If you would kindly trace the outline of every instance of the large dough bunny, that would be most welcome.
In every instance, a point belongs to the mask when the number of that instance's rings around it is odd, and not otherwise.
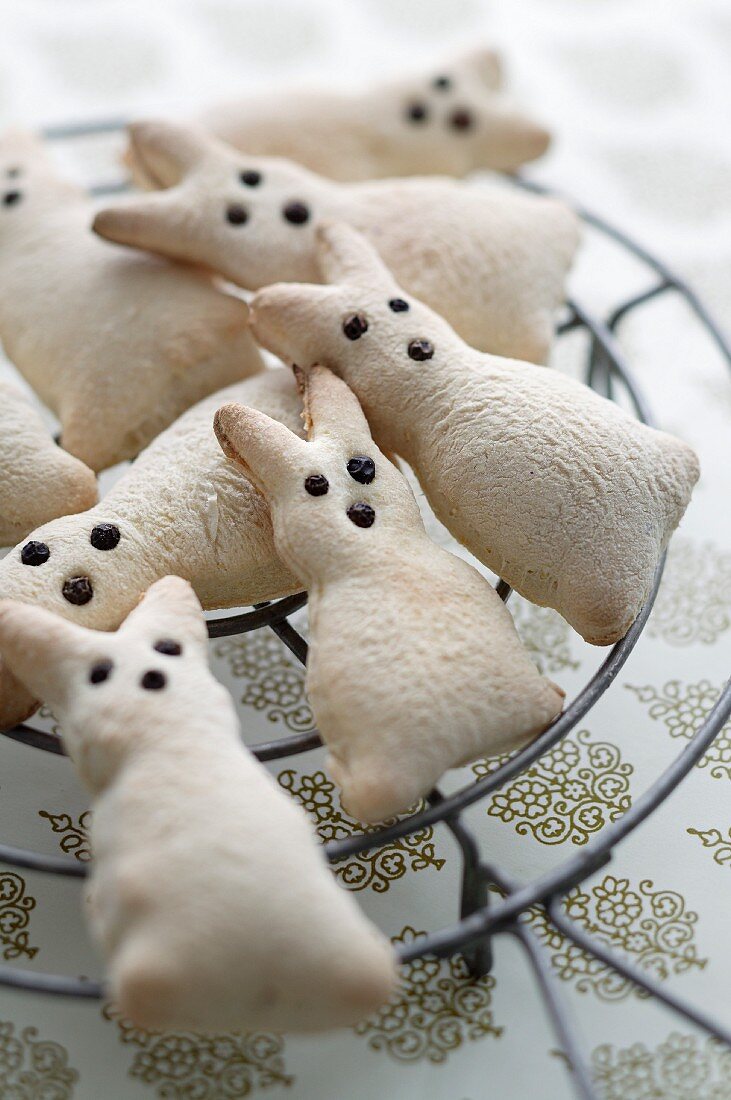
[[[57,517],[89,509],[96,501],[98,495],[95,475],[88,467],[56,445],[32,401],[15,386],[0,377],[0,546],[13,545],[35,527]]]
[[[588,642],[605,646],[623,637],[646,600],[660,556],[684,512],[699,474],[697,455],[681,440],[642,425],[613,403],[558,372],[483,354],[466,345],[441,317],[401,289],[367,240],[345,224],[320,230],[321,262],[330,286],[279,285],[259,292],[252,303],[254,332],[261,343],[292,364],[323,363],[344,378],[358,396],[380,447],[403,457],[412,466],[438,519],[479,559],[531,601],[557,609]]]
[[[191,582],[206,609],[247,605],[294,592],[299,583],[278,558],[273,543],[270,516],[264,501],[238,469],[224,459],[213,431],[213,415],[223,401],[243,401],[286,423],[294,431],[301,430],[301,404],[290,371],[270,369],[206,398],[160,435],[139,457],[98,505],[77,515],[64,517],[41,527],[0,562],[0,596],[43,606],[78,624],[100,630],[115,630],[152,582],[173,571]],[[0,663],[0,728],[8,728],[33,712],[37,703]]]
[[[343,220],[364,231],[407,290],[441,311],[467,341],[486,350],[542,363],[551,342],[556,311],[564,299],[564,282],[578,243],[577,217],[560,201],[523,194],[496,184],[477,186],[441,177],[346,184],[324,179],[287,160],[244,156],[200,131],[163,122],[135,123],[129,130],[135,157],[161,192],[121,201],[98,212],[93,224],[97,232],[108,239],[208,266],[242,287],[253,290],[278,281],[319,281],[315,231],[322,218]]]
[[[208,670],[205,620],[191,588],[178,577],[158,581],[116,634],[98,633],[71,624],[44,610],[9,601],[0,602],[0,652],[19,678],[51,707],[62,724],[66,746],[94,799],[91,830],[92,864],[88,911],[91,927],[107,958],[111,997],[138,1027],[155,1029],[312,1031],[356,1023],[388,999],[395,982],[395,961],[391,945],[372,927],[329,872],[306,817],[241,743],[239,725],[231,697]]]
[[[509,613],[489,583],[473,567],[428,540],[414,496],[401,472],[376,448],[356,397],[338,377],[316,366],[303,377],[309,443],[259,411],[236,404],[225,405],[216,415],[215,429],[224,450],[263,491],[271,506],[276,549],[309,592],[310,642],[307,664],[307,690],[317,725],[329,749],[328,767],[343,790],[343,803],[354,817],[372,824],[404,811],[433,788],[446,770],[485,756],[508,752],[539,734],[562,709],[563,692],[541,676],[521,645]]]
[[[94,206],[84,192],[57,177],[40,142],[27,134],[8,134],[0,140],[0,336],[6,353],[39,396],[60,419],[62,446],[97,471],[134,456],[186,409],[206,395],[261,368],[261,359],[248,330],[246,303],[217,289],[208,276],[191,268],[110,246],[90,231]]]

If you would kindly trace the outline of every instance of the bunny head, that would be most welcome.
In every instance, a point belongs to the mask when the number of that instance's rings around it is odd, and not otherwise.
[[[164,189],[97,212],[92,228],[100,235],[115,242],[148,249],[176,259],[207,265],[241,287],[255,289],[286,277],[316,282],[318,274],[314,260],[313,236],[318,206],[330,185],[287,159],[244,157],[194,127],[146,121],[129,127],[133,157],[155,187]]]
[[[331,369],[357,391],[367,417],[377,409],[379,429],[388,424],[389,415],[402,415],[404,402],[416,408],[446,363],[446,350],[464,346],[448,324],[427,306],[401,290],[371,244],[359,232],[344,223],[323,223],[317,230],[318,257],[327,286],[286,283],[264,288],[253,297],[250,323],[258,342],[288,363],[306,367],[316,362]],[[378,438],[386,447],[393,446],[385,434]]]
[[[345,574],[351,575],[388,550],[384,548],[393,535],[402,541],[409,529],[423,531],[418,506],[403,476],[375,445],[357,398],[340,379],[319,365],[298,373],[304,399],[308,441],[303,441],[283,425],[253,409],[234,403],[222,407],[216,414],[214,428],[224,453],[242,468],[270,503],[276,547],[284,560],[307,586]]]
[[[77,187],[58,177],[42,142],[33,134],[19,130],[11,130],[0,136],[0,248],[6,239],[11,239],[15,228],[32,226],[37,212],[67,201],[77,201],[84,196]]]
[[[115,630],[124,615],[136,605],[140,593],[161,574],[147,559],[134,526],[117,517],[111,519],[100,505],[89,511],[51,521],[36,530],[0,562],[0,599],[17,601],[53,612],[67,621],[96,630]],[[7,729],[31,715],[38,705],[27,684],[19,684],[4,660],[0,659],[0,728]]]
[[[34,696],[47,702],[60,721],[70,751],[86,784],[95,791],[106,785],[125,756],[176,720],[170,713],[170,697],[174,689],[176,706],[182,705],[190,720],[201,707],[200,674],[207,669],[207,632],[200,604],[188,583],[177,577],[165,577],[153,585],[116,633],[100,632],[77,626],[44,609],[9,600],[0,601],[0,652],[4,663]]]

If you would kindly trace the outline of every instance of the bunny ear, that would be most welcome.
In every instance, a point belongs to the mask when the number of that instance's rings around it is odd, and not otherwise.
[[[394,285],[393,277],[379,256],[376,250],[362,234],[348,224],[337,222],[322,221],[316,231],[318,260],[324,281],[331,283],[380,284]]]
[[[146,176],[155,187],[166,188],[176,184],[199,164],[209,151],[210,141],[204,132],[193,127],[179,125],[172,123],[152,120],[132,123],[128,127],[131,159],[140,166]]]
[[[215,412],[214,430],[224,454],[243,469],[254,485],[265,495],[276,490],[277,485],[293,473],[299,476],[308,445],[284,425],[257,410],[238,403],[228,403]]]
[[[0,652],[4,663],[13,674],[34,696],[52,704],[63,698],[68,675],[90,651],[89,631],[70,623],[45,609],[15,601],[0,601]]]
[[[189,254],[186,245],[190,240],[185,228],[190,218],[190,211],[178,190],[158,192],[97,211],[92,224],[93,231],[105,239],[121,244],[146,249],[183,260],[187,259]]]
[[[306,427],[309,439],[318,440],[324,436],[346,440],[350,443],[360,442],[364,444],[372,441],[369,426],[358,400],[347,384],[322,365],[316,365],[307,370],[295,368],[296,377],[303,396]]]
[[[484,83],[487,88],[494,90],[498,90],[502,87],[504,74],[501,56],[496,50],[484,47],[471,51],[465,55],[460,63],[461,66],[470,70]]]
[[[207,630],[201,605],[192,587],[188,582],[177,576],[167,576],[154,583],[147,591],[136,608],[130,613],[120,629],[121,632],[132,631],[149,636],[153,642],[178,643],[182,649],[187,641],[207,652]]]

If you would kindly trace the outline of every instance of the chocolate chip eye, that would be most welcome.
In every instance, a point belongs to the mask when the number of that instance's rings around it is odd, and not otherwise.
[[[21,168],[18,166],[13,166],[6,169],[5,174],[7,178],[18,178],[21,174]]]
[[[108,660],[103,660],[94,664],[90,670],[88,679],[91,684],[98,684],[104,682],[110,677],[113,667],[112,661]]]
[[[251,187],[256,187],[262,182],[262,176],[260,172],[255,170],[245,170],[240,173],[240,181],[245,185]]]
[[[64,583],[62,589],[62,595],[69,603],[79,606],[86,604],[93,598],[93,588],[91,582],[88,577],[81,576],[67,579]]]
[[[48,547],[45,543],[37,541],[29,541],[21,548],[21,560],[22,564],[30,566],[40,566],[49,560],[50,555],[50,551]]]
[[[293,201],[286,204],[283,208],[282,212],[285,219],[292,224],[299,225],[306,223],[310,217],[310,211],[308,206],[299,201]]]
[[[425,122],[428,117],[428,108],[424,103],[418,102],[409,104],[406,110],[406,117],[409,121],[419,123]]]
[[[121,534],[119,529],[116,525],[109,523],[103,523],[93,527],[90,537],[90,541],[93,547],[101,551],[107,551],[115,549],[121,538]]]
[[[19,191],[9,191],[3,194],[2,203],[6,206],[11,206],[16,204],[22,199],[22,193]]]
[[[474,120],[471,112],[463,108],[458,108],[452,112],[449,118],[449,123],[452,128],[458,131],[465,131],[471,128]]]
[[[452,81],[447,75],[439,75],[433,79],[432,86],[439,91],[446,91],[452,88]]]
[[[315,496],[322,496],[328,493],[329,487],[328,479],[324,475],[318,474],[314,474],[305,478],[304,486],[308,494]]]
[[[369,484],[374,480],[375,474],[375,464],[373,460],[366,456],[356,456],[348,461],[347,466],[347,470],[351,477],[357,482],[361,484]]]
[[[368,528],[372,526],[375,521],[375,511],[371,506],[364,502],[358,502],[351,505],[347,510],[347,516],[357,527],[364,528]]]
[[[351,314],[344,321],[342,327],[343,332],[349,340],[354,341],[360,338],[368,329],[368,324],[364,314]]]
[[[248,220],[248,212],[243,205],[234,203],[229,205],[226,212],[226,218],[229,223],[233,225],[240,225],[245,224]]]
[[[415,339],[410,342],[408,346],[408,353],[409,357],[416,361],[423,361],[431,359],[434,354],[434,348],[430,341],[423,339]]]
[[[182,648],[181,644],[171,639],[161,639],[154,643],[153,648],[156,651],[162,654],[172,656],[178,656],[182,654]]]
[[[388,303],[390,309],[396,313],[408,311],[410,307],[407,302],[400,298],[392,298]]]
[[[150,670],[145,672],[140,681],[141,687],[146,690],[161,690],[166,686],[167,678],[164,673],[158,670]]]

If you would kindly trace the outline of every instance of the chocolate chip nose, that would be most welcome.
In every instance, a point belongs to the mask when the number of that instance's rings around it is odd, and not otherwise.
[[[355,456],[347,462],[347,470],[351,477],[357,482],[361,484],[369,484],[374,480],[375,474],[375,464],[373,460],[366,456]]]
[[[350,315],[344,320],[342,327],[343,332],[349,340],[354,341],[363,336],[368,329],[368,323],[364,315],[359,313]]]
[[[364,502],[356,502],[349,507],[346,514],[353,524],[360,528],[369,528],[375,521],[375,511],[371,506]]]
[[[89,578],[85,576],[71,577],[65,581],[62,588],[62,595],[69,603],[79,606],[86,604],[93,598],[93,587]]]
[[[89,675],[89,682],[95,685],[106,681],[110,676],[113,668],[113,664],[111,660],[103,660],[94,664],[90,670]]]
[[[434,354],[434,348],[430,341],[423,339],[415,339],[410,342],[408,346],[408,353],[409,357],[416,361],[425,361],[431,359]]]
[[[286,204],[283,208],[282,212],[285,219],[290,223],[296,225],[301,225],[306,223],[310,217],[310,212],[309,208],[305,203],[298,201],[293,201]]]
[[[167,678],[164,673],[158,670],[147,670],[141,678],[140,683],[141,687],[146,690],[161,690],[166,686]]]
[[[120,543],[121,535],[119,528],[115,525],[110,523],[102,523],[95,526],[92,530],[90,537],[90,541],[93,547],[101,551],[106,551],[113,550]]]
[[[318,474],[313,474],[305,478],[304,486],[307,493],[313,496],[321,496],[326,495],[329,489],[329,484],[328,480],[324,475]]]

